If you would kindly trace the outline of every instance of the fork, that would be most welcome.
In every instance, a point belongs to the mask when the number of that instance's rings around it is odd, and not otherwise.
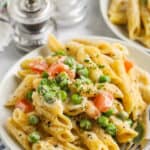
[[[147,131],[145,135],[146,145],[146,147],[142,150],[150,150],[150,104],[147,108],[146,113],[146,131]]]
[[[149,105],[146,110],[146,123],[145,128],[146,126],[146,131],[147,131],[144,137],[144,144],[137,144],[133,142],[131,142],[127,144],[123,144],[121,148],[121,150],[150,150],[150,105]]]

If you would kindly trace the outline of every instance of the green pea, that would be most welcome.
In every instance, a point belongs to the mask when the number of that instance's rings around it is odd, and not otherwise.
[[[66,89],[68,87],[69,79],[68,74],[64,72],[60,73],[56,78],[56,80],[58,84],[62,89]]]
[[[37,125],[39,122],[39,117],[35,115],[30,115],[28,119],[29,123],[29,124],[33,125]]]
[[[127,112],[123,111],[121,113],[120,111],[117,115],[118,118],[124,121],[125,120],[127,120],[129,116]]]
[[[79,104],[81,104],[82,100],[82,97],[81,96],[77,94],[73,94],[71,97],[71,102],[76,105]]]
[[[73,68],[75,64],[75,61],[73,57],[67,57],[64,62],[64,64],[68,65],[70,68]]]
[[[68,79],[68,74],[65,72],[61,72],[61,73],[57,75],[56,80],[58,82],[60,82],[64,80]]]
[[[42,74],[42,78],[48,78],[49,76],[50,75],[46,72],[43,72]]]
[[[53,103],[56,99],[56,91],[50,91],[48,92],[43,95],[44,99],[47,103]]]
[[[79,122],[80,128],[81,128],[85,130],[90,130],[92,128],[92,124],[90,120],[86,119],[84,119],[80,120],[80,124]]]
[[[109,119],[108,118],[104,116],[99,116],[101,117],[98,117],[97,121],[100,126],[105,128],[106,127],[107,127],[109,123]]]
[[[57,83],[55,79],[51,79],[50,81],[49,79],[47,84],[49,87],[50,88],[54,90],[59,90],[60,88]]]
[[[101,75],[99,79],[100,84],[101,83],[110,82],[111,80],[111,78],[109,76],[105,75]]]
[[[116,134],[116,130],[117,130],[115,125],[113,123],[109,123],[105,130],[106,130],[106,132],[112,136],[115,136]]]
[[[67,93],[64,91],[62,90],[58,92],[58,97],[64,102],[67,98]]]
[[[29,133],[28,140],[30,143],[35,143],[39,141],[40,140],[40,136],[38,132],[35,131],[33,132],[30,134]]]
[[[83,67],[84,68],[78,69],[77,73],[80,75],[87,77],[89,76],[89,72],[87,68]]]
[[[103,113],[105,116],[109,117],[114,114],[114,110],[113,109],[109,109],[107,112]]]
[[[32,97],[33,91],[29,91],[26,95],[27,100],[32,101]]]
[[[50,87],[48,85],[44,84],[45,85],[40,84],[37,89],[38,93],[42,95],[43,95],[49,91],[50,89]]]

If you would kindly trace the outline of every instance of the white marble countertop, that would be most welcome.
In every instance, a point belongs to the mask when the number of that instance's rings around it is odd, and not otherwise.
[[[60,40],[61,39],[65,36],[68,36],[73,34],[73,36],[88,35],[96,35],[103,36],[116,37],[109,29],[104,22],[99,10],[99,0],[88,0],[88,13],[84,21],[81,23],[72,27],[64,28],[58,28],[56,37],[57,36]],[[0,55],[0,79],[2,79],[5,74],[12,66],[18,60],[24,55],[26,54],[22,52],[17,50],[17,49],[13,43],[12,41],[5,49],[5,51],[1,52]]]

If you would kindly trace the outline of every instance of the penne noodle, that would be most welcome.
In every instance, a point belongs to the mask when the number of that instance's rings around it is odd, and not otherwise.
[[[74,39],[63,45],[52,35],[50,35],[48,41],[48,48],[54,52],[45,57],[46,58],[38,56],[34,58],[25,60],[21,63],[21,67],[19,71],[22,81],[15,90],[10,98],[6,103],[6,106],[12,110],[11,116],[7,120],[5,126],[8,132],[18,143],[24,150],[121,150],[121,145],[127,145],[124,150],[128,150],[128,145],[131,146],[133,141],[138,139],[137,145],[141,144],[145,138],[144,132],[147,132],[147,126],[142,124],[145,120],[146,109],[150,103],[150,75],[142,69],[126,58],[128,57],[129,51],[125,46],[119,43],[111,43],[103,41],[94,41],[83,39]],[[117,8],[122,6],[128,1],[119,0],[118,2],[114,0],[113,2],[117,4]],[[41,61],[37,61],[35,66],[31,69],[29,64],[35,60],[43,60]],[[132,0],[132,6],[134,2]]]

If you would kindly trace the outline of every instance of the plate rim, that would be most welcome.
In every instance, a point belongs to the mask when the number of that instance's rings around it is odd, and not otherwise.
[[[90,35],[86,36],[87,35],[83,36],[67,36],[67,39],[66,37],[62,40],[59,41],[66,41],[70,40],[74,38],[88,39],[95,40],[93,39],[98,40],[100,40],[110,42],[118,42],[128,47],[131,47],[137,49],[141,54],[142,52],[144,56],[145,58],[145,56],[150,58],[150,54],[149,54],[145,51],[142,50],[138,47],[134,47],[136,46],[131,43],[125,43],[127,42],[120,39],[104,36],[96,36]],[[39,53],[41,49],[42,48],[38,48],[26,54],[18,60],[17,61],[14,65],[12,65],[4,75],[4,76],[1,81],[3,81],[0,84],[0,89],[4,87],[3,86],[7,80],[9,76],[10,76],[14,75],[10,72],[14,72],[13,71],[23,60],[32,56],[33,54],[33,58],[36,53],[39,54]],[[8,140],[1,135],[3,135],[6,131],[5,129],[5,132],[2,126],[2,124],[0,124],[0,136],[5,145],[11,150],[13,150],[10,145]],[[12,138],[12,141],[15,142]],[[21,148],[20,146],[19,149]],[[4,107],[3,105],[2,107]],[[1,134],[2,132],[3,134]],[[149,72],[150,74],[150,71]]]
[[[105,0],[105,2],[101,0],[99,0],[99,10],[102,15],[102,17],[105,23],[110,30],[118,37],[123,40],[128,42],[133,45],[142,49],[145,51],[149,52],[150,54],[150,48],[145,47],[145,46],[140,43],[138,43],[138,42],[133,40],[128,37],[127,37],[123,34],[116,30],[114,27],[118,25],[116,25],[112,24],[108,17],[108,15],[106,15],[106,14],[103,10],[102,6],[106,4],[107,3]],[[107,0],[108,2],[111,0]]]

